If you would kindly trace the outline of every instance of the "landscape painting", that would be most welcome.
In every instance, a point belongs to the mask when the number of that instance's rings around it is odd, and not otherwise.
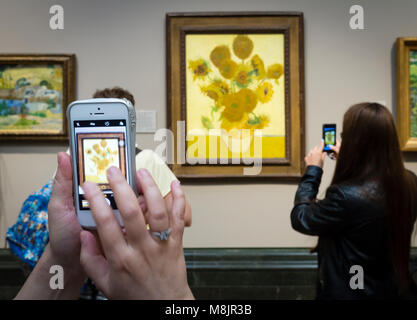
[[[400,145],[402,151],[411,152],[417,151],[417,38],[397,38],[396,43],[396,115],[397,129]]]
[[[411,110],[410,117],[410,136],[417,139],[417,50],[410,50],[409,69],[410,80],[409,78],[410,87],[409,89],[410,95],[410,106]]]
[[[73,97],[73,86],[72,82],[74,71],[72,65],[73,56],[55,57],[48,57],[37,60],[37,57],[21,57],[16,61],[11,57],[0,55],[0,136],[1,140],[10,139],[54,139],[66,136],[67,128],[65,113],[66,106]]]

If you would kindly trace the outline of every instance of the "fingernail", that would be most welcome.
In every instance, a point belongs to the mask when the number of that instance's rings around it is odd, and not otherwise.
[[[145,169],[139,169],[139,175],[142,177],[147,177],[148,175],[148,171]]]
[[[57,157],[57,159],[58,167],[62,166],[61,165],[62,159],[61,152],[58,152]]]
[[[113,166],[112,166],[108,169],[107,170],[107,177],[112,177],[118,174],[119,173],[119,169],[117,167]]]
[[[81,187],[86,194],[93,186],[93,183],[86,181],[81,185]]]

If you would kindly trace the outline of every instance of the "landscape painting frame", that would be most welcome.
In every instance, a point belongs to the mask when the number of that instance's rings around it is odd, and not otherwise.
[[[167,68],[167,119],[168,127],[173,133],[175,144],[172,153],[174,160],[171,167],[175,175],[180,178],[193,181],[213,179],[227,181],[247,179],[252,180],[280,180],[299,181],[304,171],[305,135],[304,120],[304,45],[303,12],[223,12],[221,13],[170,13],[166,14]],[[282,67],[282,77],[274,80],[283,87],[282,91],[285,95],[283,114],[285,148],[281,157],[272,156],[266,158],[262,152],[262,169],[257,175],[245,175],[243,171],[251,165],[237,163],[230,157],[219,163],[213,164],[190,163],[188,149],[187,112],[190,108],[187,104],[187,91],[190,81],[190,68],[191,58],[187,59],[187,36],[193,35],[207,35],[220,38],[219,35],[232,35],[239,39],[241,44],[258,35],[282,35],[284,44],[283,53],[284,59],[280,63]],[[235,50],[235,41],[229,45],[231,54],[240,55]],[[178,123],[185,123],[185,132],[181,132]],[[253,63],[256,52],[254,50],[248,58]],[[265,72],[270,73],[269,67],[265,62]],[[255,123],[253,118],[248,118],[248,123]],[[273,75],[267,81],[274,83]],[[202,123],[209,120],[202,116]],[[222,119],[225,112],[217,118]],[[257,120],[256,115],[249,115]],[[215,59],[209,62],[215,64]],[[207,162],[211,159],[207,155]],[[208,67],[214,69],[214,65]]]
[[[406,152],[417,151],[417,38],[403,37],[396,40],[396,116],[397,128],[401,150]]]
[[[0,90],[0,117],[3,121],[0,125],[0,141],[64,141],[68,139],[68,132],[66,116],[66,108],[75,98],[75,54],[0,54],[0,69],[1,73]],[[7,121],[8,116],[11,120],[9,125]],[[25,74],[18,79],[13,78]],[[33,68],[33,78],[31,72]]]

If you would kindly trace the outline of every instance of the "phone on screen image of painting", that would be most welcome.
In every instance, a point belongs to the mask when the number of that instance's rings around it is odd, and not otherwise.
[[[74,191],[74,204],[80,224],[86,228],[95,228],[96,226],[82,188],[83,183],[87,181],[96,183],[101,190],[107,202],[112,208],[120,224],[123,225],[113,194],[106,175],[107,169],[113,166],[118,167],[136,194],[137,192],[135,173],[136,172],[134,159],[135,155],[136,117],[134,108],[129,101],[122,99],[90,99],[72,102],[67,110],[73,171]]]
[[[328,153],[332,153],[331,147],[336,145],[336,124],[323,124],[323,128],[322,137],[324,141],[324,147],[323,151]]]

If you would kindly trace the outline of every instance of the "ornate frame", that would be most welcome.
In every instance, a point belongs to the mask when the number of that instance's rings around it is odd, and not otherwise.
[[[397,88],[396,93],[396,99],[397,103],[396,108],[396,114],[397,128],[400,144],[401,151],[417,151],[417,137],[410,137],[410,98],[409,75],[409,58],[410,50],[417,50],[417,38],[397,38],[396,43],[396,84]]]
[[[66,116],[66,109],[70,102],[72,102],[75,98],[75,78],[76,74],[75,65],[75,54],[0,54],[0,64],[25,64],[32,65],[37,64],[41,65],[48,64],[61,64],[63,69],[63,84],[62,107],[62,134],[40,134],[36,133],[32,134],[22,134],[18,133],[0,134],[0,141],[4,141],[27,140],[32,141],[36,140],[41,141],[51,141],[68,140],[68,132]]]
[[[304,170],[304,153],[305,149],[304,126],[304,47],[303,14],[299,12],[230,12],[222,13],[170,13],[166,14],[167,70],[167,119],[168,127],[174,134],[174,139],[177,143],[173,151],[174,159],[178,159],[177,150],[183,148],[177,129],[177,121],[186,120],[185,69],[185,38],[186,34],[229,33],[284,33],[285,77],[285,96],[286,150],[285,158],[262,159],[262,172],[257,176],[248,177],[242,174],[243,170],[247,166],[228,163],[220,165],[194,165],[174,163],[171,167],[175,175],[184,179],[206,179],[217,178],[236,179],[248,178],[252,180],[256,178],[271,178],[285,180],[296,180],[300,178]]]

